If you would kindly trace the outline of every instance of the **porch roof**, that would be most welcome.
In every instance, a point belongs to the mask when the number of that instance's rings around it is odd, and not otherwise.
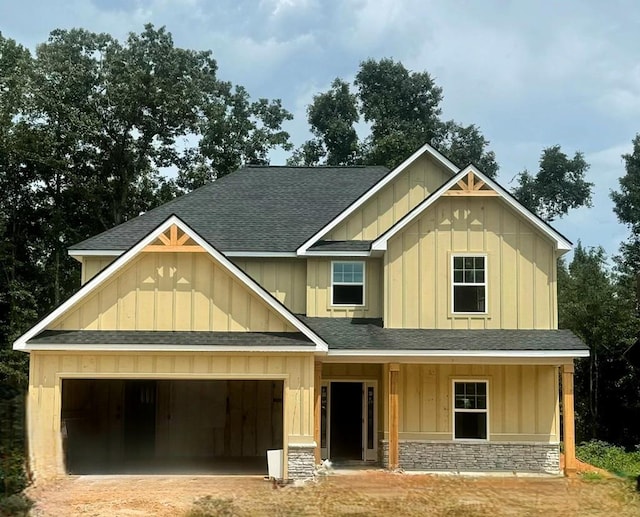
[[[369,350],[373,351],[386,350],[398,351],[402,350],[447,351],[570,351],[583,352],[589,349],[575,334],[568,330],[539,330],[503,329],[490,330],[480,329],[473,330],[451,329],[399,329],[383,328],[382,319],[370,318],[326,318],[298,316],[304,323],[329,344],[330,350]]]

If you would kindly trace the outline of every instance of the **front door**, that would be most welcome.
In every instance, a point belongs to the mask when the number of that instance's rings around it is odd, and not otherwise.
[[[321,388],[321,450],[322,458],[329,458],[333,461],[360,461],[364,460],[373,461],[377,460],[377,398],[375,381],[325,381]]]

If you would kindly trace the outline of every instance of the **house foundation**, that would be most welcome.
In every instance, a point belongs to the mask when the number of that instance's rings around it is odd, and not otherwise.
[[[492,442],[480,443],[441,441],[410,441],[399,440],[399,467],[406,470],[457,471],[483,472],[488,471],[504,471],[535,472],[556,474],[560,472],[560,449],[559,444],[523,442]],[[380,440],[381,465],[389,467],[389,440]]]

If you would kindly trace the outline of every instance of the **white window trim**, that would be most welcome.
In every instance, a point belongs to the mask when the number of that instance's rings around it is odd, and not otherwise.
[[[487,379],[467,378],[457,378],[452,380],[451,390],[452,396],[451,400],[452,416],[452,437],[454,441],[473,442],[486,442],[490,441],[490,391],[489,380]],[[455,407],[455,387],[456,383],[484,383],[486,386],[486,409],[459,409]],[[472,413],[486,413],[486,439],[462,438],[457,438],[456,436],[455,417],[457,412]]]
[[[330,268],[331,289],[330,290],[330,307],[366,307],[366,261],[340,260],[336,261],[331,261]],[[334,281],[333,272],[334,274],[334,264],[340,264],[342,263],[360,263],[363,267],[363,278],[362,283],[356,282],[338,282],[337,285],[362,285],[362,304],[340,304],[334,303],[333,293]]]
[[[453,316],[461,315],[468,316],[466,315],[477,316],[488,315],[489,300],[488,291],[488,255],[485,253],[452,253],[450,259],[450,283],[451,305],[450,309]],[[454,310],[455,306],[455,285],[478,286],[484,286],[485,292],[485,310],[481,312],[457,312]],[[483,283],[454,283],[454,259],[458,257],[484,257],[484,277],[485,279]]]

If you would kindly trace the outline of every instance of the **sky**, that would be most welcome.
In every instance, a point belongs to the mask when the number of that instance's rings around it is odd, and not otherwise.
[[[625,171],[621,155],[631,151],[633,137],[640,132],[640,3],[635,0],[540,0],[536,1],[480,0],[41,0],[0,0],[0,32],[33,50],[53,29],[79,27],[125,39],[129,32],[141,32],[145,23],[168,27],[178,47],[212,51],[219,67],[218,78],[245,86],[252,97],[280,98],[295,119],[285,125],[296,147],[309,138],[306,110],[314,95],[327,90],[334,77],[352,80],[362,60],[392,57],[413,71],[428,71],[443,90],[442,118],[479,126],[500,164],[499,180],[502,185],[511,189],[515,176],[525,169],[535,173],[542,149],[558,144],[569,156],[580,150],[591,165],[586,179],[594,184],[593,207],[575,210],[553,225],[573,242],[603,247],[610,256],[616,254],[620,243],[626,239],[629,231],[617,222],[609,195]],[[289,153],[273,152],[271,164],[283,164]]]

